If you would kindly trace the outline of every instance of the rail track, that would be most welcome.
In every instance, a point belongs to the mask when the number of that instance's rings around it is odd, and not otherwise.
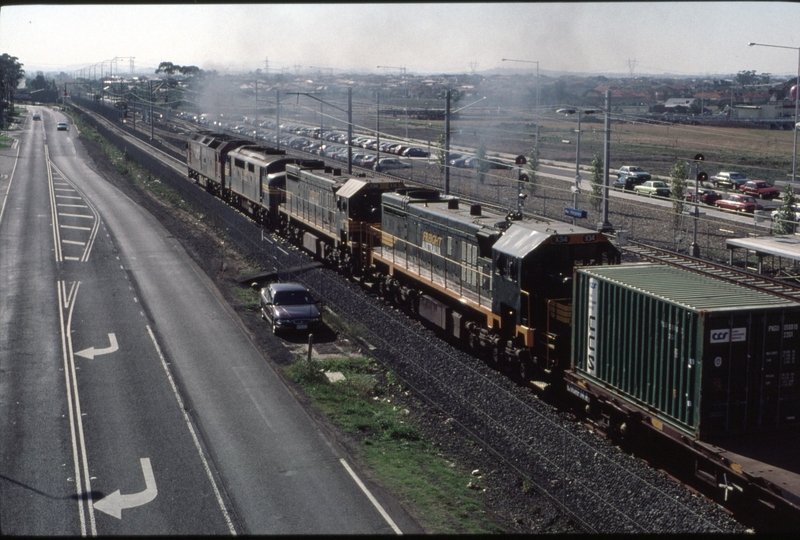
[[[668,531],[719,532],[733,530],[722,516],[711,513],[691,495],[687,494],[654,470],[634,465],[630,457],[614,449],[613,445],[590,435],[578,424],[553,415],[548,406],[506,377],[498,377],[492,368],[473,360],[432,337],[426,330],[405,320],[403,315],[394,310],[378,309],[375,299],[355,289],[346,295],[328,272],[314,270],[307,277],[313,288],[321,291],[336,290],[337,294],[325,300],[338,312],[356,320],[370,319],[369,339],[386,358],[380,361],[406,381],[416,394],[440,411],[440,415],[467,433],[468,441],[500,459],[509,471],[502,482],[531,482],[545,499],[566,512],[578,529],[588,532],[664,532]],[[185,163],[162,157],[162,161],[185,178]],[[258,227],[253,225],[250,235],[257,237],[249,243],[258,246]],[[426,351],[425,358],[420,358],[421,346]],[[208,197],[196,189],[200,197]]]

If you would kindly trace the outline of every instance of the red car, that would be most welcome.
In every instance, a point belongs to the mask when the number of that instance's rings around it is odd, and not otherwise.
[[[763,208],[752,196],[742,194],[730,193],[725,195],[722,199],[717,200],[714,204],[719,208],[741,212],[747,212],[752,213]]]
[[[723,195],[715,191],[709,189],[699,188],[700,202],[707,205],[714,205],[715,202],[723,197]],[[687,192],[685,196],[685,200],[689,202],[694,202],[695,198],[695,194],[693,188]]]
[[[772,199],[780,196],[780,190],[763,180],[749,180],[740,187],[740,190],[745,194],[764,199]]]

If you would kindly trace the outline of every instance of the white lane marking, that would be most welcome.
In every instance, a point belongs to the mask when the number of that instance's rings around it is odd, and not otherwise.
[[[99,230],[100,220],[99,213],[90,200],[73,184],[69,180],[66,176],[48,157],[48,173],[53,183],[52,173],[51,169],[58,173],[66,184],[70,185],[72,189],[70,191],[79,195],[85,205],[91,212],[93,216],[87,216],[82,214],[74,215],[76,217],[91,217],[93,220],[88,239],[85,245],[84,251],[80,261],[87,262],[89,257]],[[54,228],[58,215],[73,216],[70,214],[58,214],[54,216]],[[51,203],[55,206],[55,194],[51,193]],[[57,256],[61,257],[61,249],[59,244]]]
[[[109,333],[108,335],[110,343],[109,347],[100,349],[93,347],[88,348],[73,354],[75,355],[90,359],[94,359],[95,356],[110,354],[117,351],[119,349],[116,337],[114,333]]]
[[[399,535],[403,534],[402,532],[383,508],[351,468],[344,458],[340,458],[340,461],[350,475],[372,503],[392,529]]]
[[[0,223],[1,225],[9,193],[14,179],[14,175],[18,161],[20,150],[18,145],[16,155],[14,158],[14,165],[11,172],[5,196],[4,195],[2,205],[0,205]],[[16,141],[16,139],[13,140]]]
[[[146,486],[144,491],[132,494],[124,495],[118,490],[98,501],[93,504],[94,508],[122,520],[122,510],[141,506],[150,502],[157,496],[158,492],[150,460],[149,458],[141,458],[140,461],[145,481]]]
[[[60,233],[58,225],[58,216],[56,208],[55,195],[55,189],[52,167],[52,163],[49,158],[49,150],[47,145],[45,143],[45,156],[47,168],[48,184],[51,212],[53,227],[53,231],[55,258],[56,262],[62,262],[63,258],[60,240]]]
[[[165,358],[150,326],[146,326],[149,335],[159,357],[178,404],[195,445],[207,476],[210,482],[224,519],[232,536],[237,534],[213,476],[210,467],[201,447],[198,437],[187,413],[185,407]]]
[[[67,295],[64,281],[59,281],[59,312],[64,360],[65,381],[67,390],[68,407],[70,414],[70,429],[71,433],[79,514],[82,536],[86,536],[87,532],[83,501],[85,500],[88,507],[89,523],[89,534],[97,536],[96,523],[92,503],[93,497],[91,487],[91,483],[79,395],[71,336],[71,322],[76,298],[79,290],[80,282],[73,282]],[[66,322],[64,318],[64,310],[68,310]],[[83,469],[83,480],[81,480],[81,465]]]

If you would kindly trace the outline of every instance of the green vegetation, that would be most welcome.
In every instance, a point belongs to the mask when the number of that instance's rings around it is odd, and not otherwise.
[[[475,170],[477,171],[479,182],[482,183],[484,182],[486,174],[489,170],[490,166],[489,162],[486,160],[487,156],[487,150],[485,142],[482,139],[476,153],[477,160],[476,161]]]
[[[779,235],[794,234],[797,227],[795,220],[795,206],[797,202],[793,187],[789,181],[786,186],[782,199],[782,203],[778,210],[777,218],[773,227],[773,233]]]
[[[523,175],[527,176],[528,180],[526,187],[531,196],[535,196],[538,183],[538,170],[540,163],[539,149],[534,145],[530,150],[527,156],[525,170],[522,174]]]
[[[260,310],[260,289],[256,286],[247,288],[235,288],[236,294],[243,305],[243,309],[247,311],[255,312]]]
[[[599,212],[603,201],[604,191],[604,177],[603,158],[599,154],[595,154],[591,163],[591,171],[590,182],[592,190],[590,197],[591,205],[596,212]]]
[[[469,533],[480,534],[504,532],[488,518],[483,490],[467,487],[481,483],[479,479],[446,460],[424,437],[414,424],[414,417],[396,396],[407,394],[391,372],[384,375],[375,362],[367,358],[340,358],[309,362],[304,356],[286,368],[287,374],[305,389],[316,407],[329,418],[345,433],[355,438],[361,445],[361,458],[377,477],[403,501],[413,506],[417,517],[431,532],[441,534]],[[324,371],[341,372],[346,379],[333,383],[328,381]]]
[[[685,161],[677,160],[670,171],[669,178],[671,197],[673,199],[674,221],[675,228],[678,226],[684,207],[684,198],[686,193],[688,173]]]
[[[25,72],[22,68],[23,64],[19,63],[17,57],[4,53],[0,57],[0,122],[3,129],[7,128],[6,123],[8,119],[16,113],[15,106],[15,92],[18,85],[25,77]],[[12,111],[11,115],[8,115],[7,111]]]

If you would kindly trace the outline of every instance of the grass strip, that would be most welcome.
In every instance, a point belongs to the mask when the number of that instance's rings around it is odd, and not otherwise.
[[[317,361],[301,357],[285,369],[287,375],[302,387],[317,408],[345,433],[355,437],[361,444],[361,458],[383,484],[414,510],[416,517],[430,532],[438,534],[483,534],[505,532],[489,518],[484,491],[480,486],[480,479],[447,460],[432,444],[426,442],[414,423],[414,416],[396,397],[405,391],[392,372],[384,374],[374,361],[365,357],[328,359]],[[329,381],[324,372],[341,372],[345,378],[336,382]]]

